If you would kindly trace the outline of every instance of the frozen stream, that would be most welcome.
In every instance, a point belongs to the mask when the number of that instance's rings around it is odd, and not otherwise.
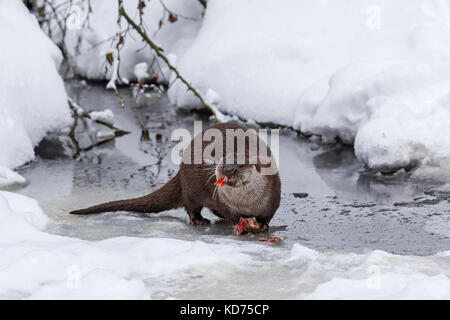
[[[351,148],[337,145],[318,145],[288,130],[282,131],[279,164],[282,183],[282,203],[271,225],[289,225],[287,230],[273,233],[285,240],[280,244],[260,244],[254,236],[236,237],[231,226],[222,222],[205,210],[204,216],[214,221],[209,227],[195,227],[188,225],[187,215],[181,210],[152,215],[129,213],[108,213],[84,217],[68,215],[68,211],[115,199],[141,196],[163,185],[178,168],[170,160],[171,145],[170,136],[173,130],[181,127],[193,131],[193,120],[200,119],[207,123],[207,117],[200,114],[177,112],[164,96],[147,100],[145,107],[139,107],[128,89],[121,89],[127,106],[121,109],[113,92],[105,90],[103,85],[67,83],[68,94],[88,110],[113,109],[117,127],[132,132],[113,142],[94,149],[81,161],[75,161],[50,144],[40,146],[36,161],[22,167],[18,170],[30,183],[24,187],[13,191],[35,198],[52,220],[47,232],[87,240],[102,240],[125,236],[129,237],[172,239],[194,241],[195,250],[228,250],[242,254],[242,263],[191,264],[184,269],[162,276],[140,275],[153,298],[263,298],[348,297],[352,294],[361,297],[408,297],[405,291],[419,294],[430,292],[441,297],[450,297],[450,260],[448,251],[450,247],[450,188],[429,182],[411,180],[406,172],[382,176],[367,171],[356,159]],[[148,130],[150,139],[141,141],[142,130]],[[154,239],[158,244],[165,241]],[[375,276],[375,285],[370,284]]]

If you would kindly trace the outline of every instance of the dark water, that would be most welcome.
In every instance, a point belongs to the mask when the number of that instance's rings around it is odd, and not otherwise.
[[[130,89],[121,89],[127,107],[121,108],[114,93],[105,89],[103,85],[70,82],[66,84],[69,95],[87,110],[113,109],[116,126],[132,133],[90,150],[78,162],[67,156],[52,143],[42,144],[37,151],[39,155],[36,161],[17,170],[30,182],[26,187],[16,191],[37,199],[54,221],[49,228],[49,232],[91,240],[120,236],[159,237],[213,241],[219,236],[238,241],[257,241],[255,236],[236,237],[231,226],[216,218],[204,208],[203,215],[214,221],[210,227],[191,227],[183,210],[175,210],[153,216],[133,213],[108,213],[86,217],[70,216],[68,211],[106,201],[143,195],[161,186],[177,171],[177,166],[170,161],[171,147],[176,143],[169,140],[175,128],[184,128],[193,132],[193,120],[202,120],[205,126],[209,123],[208,117],[199,113],[179,112],[168,101],[166,95],[134,98]],[[411,180],[407,172],[390,175],[379,175],[368,171],[355,157],[352,148],[340,145],[318,145],[293,131],[283,130],[280,139],[280,173],[282,181],[282,203],[271,225],[289,225],[287,230],[272,233],[284,239],[280,247],[289,247],[295,242],[320,251],[361,252],[372,249],[379,249],[402,254],[429,254],[450,249],[450,192],[440,191],[440,185]]]

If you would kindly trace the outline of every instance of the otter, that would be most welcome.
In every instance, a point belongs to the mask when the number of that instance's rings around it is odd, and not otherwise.
[[[232,223],[237,223],[241,217],[248,218],[255,218],[262,230],[268,230],[270,221],[274,215],[280,204],[281,184],[277,168],[268,146],[255,134],[249,132],[247,127],[237,123],[228,122],[213,125],[205,129],[192,140],[189,146],[185,149],[178,173],[161,188],[147,195],[137,198],[110,202],[83,209],[70,212],[72,214],[82,215],[114,211],[129,211],[147,213],[154,213],[182,207],[186,210],[191,225],[207,225],[211,222],[202,216],[201,212],[204,207],[209,208],[215,215]],[[223,143],[222,154],[216,150],[211,151],[212,158],[205,157],[201,159],[200,163],[193,163],[196,138],[201,140],[201,153],[210,145],[205,135],[207,130],[215,129],[222,137],[217,143]],[[240,151],[238,144],[239,134],[234,137],[234,146],[232,150],[226,150],[226,135],[231,130],[244,136],[245,148]],[[252,154],[248,144],[252,136],[257,142],[258,150],[264,145],[269,162],[260,153]],[[263,174],[263,169],[269,166],[276,168],[268,174]],[[244,161],[236,161],[239,154]]]

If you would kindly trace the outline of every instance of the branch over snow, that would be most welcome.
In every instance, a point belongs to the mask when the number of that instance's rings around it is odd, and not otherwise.
[[[123,0],[118,0],[119,12],[118,23],[121,19],[123,17],[132,28],[140,35],[144,42],[146,42],[159,58],[163,60],[169,68],[169,69],[175,73],[177,79],[186,85],[188,91],[191,91],[198,99],[204,108],[211,112],[214,117],[216,121],[220,122],[220,116],[215,108],[209,105],[198,91],[182,76],[175,66],[171,64],[169,60],[165,55],[162,48],[155,44],[150,38],[146,32],[143,26],[136,23],[128,14],[124,8],[123,4]]]

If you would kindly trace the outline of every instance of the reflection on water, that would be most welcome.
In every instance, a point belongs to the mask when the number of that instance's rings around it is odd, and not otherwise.
[[[145,107],[135,101],[131,91],[121,90],[127,107],[121,109],[114,94],[95,84],[83,85],[73,82],[66,85],[69,95],[88,111],[112,109],[115,115],[115,125],[132,133],[88,152],[78,161],[65,156],[57,142],[50,140],[42,143],[37,149],[37,160],[19,169],[19,173],[28,178],[29,184],[17,191],[37,199],[54,221],[49,228],[50,232],[87,239],[101,239],[124,235],[147,237],[163,237],[214,241],[219,237],[237,241],[255,241],[255,236],[236,237],[231,226],[205,211],[205,217],[213,220],[213,225],[206,227],[194,227],[187,224],[186,214],[180,209],[155,215],[131,213],[108,213],[84,217],[68,215],[67,211],[107,201],[140,196],[158,188],[166,182],[179,168],[170,161],[171,150],[175,142],[170,141],[172,130],[182,127],[193,132],[193,120],[202,120],[205,128],[209,122],[207,115],[176,111],[164,95],[148,99]],[[433,225],[447,225],[450,214],[450,204],[445,196],[429,193],[439,186],[421,184],[411,180],[407,173],[392,175],[378,175],[368,171],[355,157],[351,147],[335,145],[312,146],[308,140],[292,131],[284,130],[280,137],[280,173],[282,181],[282,203],[271,225],[288,225],[288,231],[273,232],[285,240],[281,247],[291,247],[294,241],[319,250],[362,252],[367,249],[382,249],[393,252],[423,254],[450,249],[450,238],[443,228],[430,227],[429,221],[433,221]],[[307,193],[308,197],[294,197],[293,193]]]

